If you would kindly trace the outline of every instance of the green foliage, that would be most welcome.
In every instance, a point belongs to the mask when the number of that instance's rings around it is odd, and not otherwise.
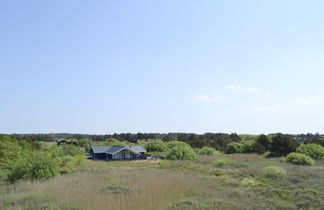
[[[8,175],[8,181],[13,182],[17,181],[21,179],[45,179],[50,178],[54,176],[58,173],[58,168],[56,160],[51,158],[49,154],[44,153],[40,152],[36,152],[24,157],[22,157],[13,162],[14,163]]]
[[[85,152],[84,148],[79,147],[74,145],[70,145],[67,144],[59,147],[62,147],[63,154],[64,156],[71,155],[69,156],[84,155],[85,153]]]
[[[79,139],[77,142],[77,144],[80,148],[81,147],[85,148],[86,151],[89,151],[91,146],[91,143],[89,138],[81,138],[83,139]]]
[[[274,179],[280,179],[285,178],[287,174],[285,170],[286,169],[284,169],[280,167],[272,166],[268,166],[263,169],[264,176],[267,178]]]
[[[238,142],[231,142],[233,143],[229,143],[227,146],[226,153],[230,154],[237,153],[241,153],[242,151],[242,146],[244,146],[240,143]]]
[[[240,209],[238,205],[230,201],[222,200],[210,200],[202,198],[187,198],[171,203],[167,208],[167,210],[192,210],[205,209],[203,210],[212,209]]]
[[[299,143],[297,141],[293,140],[291,136],[288,135],[278,134],[277,135],[273,137],[270,149],[271,154],[275,156],[284,156],[292,152],[295,152],[297,147],[299,146]]]
[[[47,179],[57,175],[60,171],[61,173],[72,172],[76,166],[84,159],[84,148],[79,147],[72,145],[57,146],[55,145],[49,148],[35,147],[33,142],[22,140],[18,140],[12,137],[4,136],[0,136],[0,177],[2,180],[6,180],[10,182],[15,182],[24,179]]]
[[[324,158],[324,147],[320,145],[316,144],[305,144],[307,145],[302,145],[297,148],[296,151],[298,153],[304,154],[312,158],[316,159],[320,159]]]
[[[171,144],[176,146],[170,148],[166,156],[167,159],[176,160],[193,160],[197,158],[197,156],[193,149],[187,144],[183,142],[174,142]],[[170,141],[168,144],[168,146],[170,146],[169,143],[171,143]]]
[[[216,160],[212,163],[217,167],[221,167],[229,164],[229,161],[225,159],[219,159],[217,160]]]
[[[315,163],[315,161],[310,157],[306,155],[298,153],[291,153],[287,155],[285,159],[287,161],[285,162],[291,163],[297,165],[314,165]]]
[[[126,141],[119,141],[118,139],[112,138],[110,138],[105,141],[100,144],[106,146],[121,145],[127,145],[131,144],[130,142]]]
[[[146,150],[149,152],[163,152],[167,150],[167,146],[164,142],[160,140],[155,140],[157,141],[151,141],[146,144],[145,145]]]
[[[238,142],[242,144],[242,153],[250,153],[254,151],[254,145],[255,141],[253,140],[248,140],[244,141]]]
[[[271,144],[271,140],[265,135],[264,136],[263,134],[259,136],[256,140],[254,145],[253,146],[253,151],[257,153],[262,154],[266,152],[270,149]]]
[[[125,194],[135,191],[135,188],[125,186],[110,184],[106,185],[102,190],[102,192],[110,193],[115,194],[121,194],[121,193]]]
[[[174,141],[171,141],[166,143],[167,147],[170,149],[172,149],[174,147],[179,147],[177,146],[182,147],[191,147],[190,145],[184,142],[180,141],[176,141],[178,140]]]
[[[211,147],[203,147],[197,151],[197,154],[202,155],[220,155],[220,152],[215,149]]]

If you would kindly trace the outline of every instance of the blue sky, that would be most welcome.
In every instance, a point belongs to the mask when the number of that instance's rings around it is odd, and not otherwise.
[[[275,0],[271,1],[213,1],[176,1],[172,0],[156,1],[62,1],[22,1],[0,1],[0,133],[41,133],[56,132],[91,133],[98,134],[120,132],[231,132],[255,134],[277,132],[291,133],[314,132],[324,133],[323,121],[324,117],[324,1]]]

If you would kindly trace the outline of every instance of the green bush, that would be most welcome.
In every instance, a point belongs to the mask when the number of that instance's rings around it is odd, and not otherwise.
[[[254,151],[254,145],[255,141],[253,140],[248,140],[244,141],[238,142],[242,144],[242,151],[240,152],[246,153],[250,153]]]
[[[169,141],[171,142],[167,142],[166,144],[169,149],[171,149],[175,147],[187,147],[191,148],[192,147],[188,144],[184,142],[180,141]]]
[[[241,143],[237,142],[231,142],[233,143],[229,143],[227,146],[226,153],[230,154],[237,153],[241,153],[243,148],[242,149],[243,145]]]
[[[193,160],[197,158],[197,156],[193,149],[189,146],[176,146],[170,149],[169,148],[168,154],[166,156],[167,159],[174,160]]]
[[[211,147],[202,147],[201,149],[197,150],[197,154],[202,155],[220,155],[220,152],[215,149]]]
[[[296,151],[298,153],[304,154],[312,158],[316,159],[320,159],[324,158],[324,147],[320,145],[316,144],[305,144],[307,145],[302,145],[297,148]]]
[[[291,153],[287,155],[285,159],[287,161],[285,162],[291,163],[297,165],[314,165],[315,163],[315,161],[313,159],[306,155],[298,153]]]
[[[8,175],[7,180],[11,182],[15,182],[22,179],[45,179],[50,178],[58,174],[59,170],[57,161],[54,159],[48,154],[39,152],[35,152],[23,158],[18,159],[14,162],[13,166]]]
[[[285,170],[283,168],[274,166],[269,166],[263,169],[264,176],[267,178],[274,179],[280,179],[285,178],[287,174]]]
[[[73,145],[66,145],[62,146],[59,147],[62,147],[63,151],[63,155],[66,156],[71,155],[69,156],[84,155],[85,153],[85,152],[84,148]]]
[[[167,150],[167,146],[166,145],[163,141],[159,140],[155,140],[157,141],[151,141],[146,144],[145,147],[148,152],[163,152]]]
[[[219,167],[224,166],[229,164],[229,161],[225,159],[219,159],[217,160],[216,160],[213,162],[215,166]]]

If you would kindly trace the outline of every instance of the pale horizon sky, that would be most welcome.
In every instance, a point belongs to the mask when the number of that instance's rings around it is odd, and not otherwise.
[[[219,132],[253,134],[282,132],[287,133],[324,133],[324,35],[324,2],[319,0],[256,1],[222,0],[190,1],[186,0],[146,1],[95,1],[74,0],[68,1],[14,0],[0,2],[0,133],[84,133],[99,134],[129,132],[188,132],[192,133]]]

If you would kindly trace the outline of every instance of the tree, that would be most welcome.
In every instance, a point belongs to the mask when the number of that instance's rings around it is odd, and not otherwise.
[[[263,134],[259,136],[256,140],[255,144],[253,145],[254,149],[253,147],[254,152],[256,152],[260,154],[262,154],[269,150],[271,145],[271,140],[265,135]]]
[[[297,141],[293,140],[291,136],[288,135],[278,134],[277,135],[273,137],[272,142],[270,148],[271,155],[276,156],[284,156],[288,154],[296,151],[296,149],[299,145],[299,143]]]
[[[155,140],[157,141],[151,141],[146,144],[145,147],[148,152],[163,152],[167,150],[167,146],[166,145],[163,141],[159,140]]]

